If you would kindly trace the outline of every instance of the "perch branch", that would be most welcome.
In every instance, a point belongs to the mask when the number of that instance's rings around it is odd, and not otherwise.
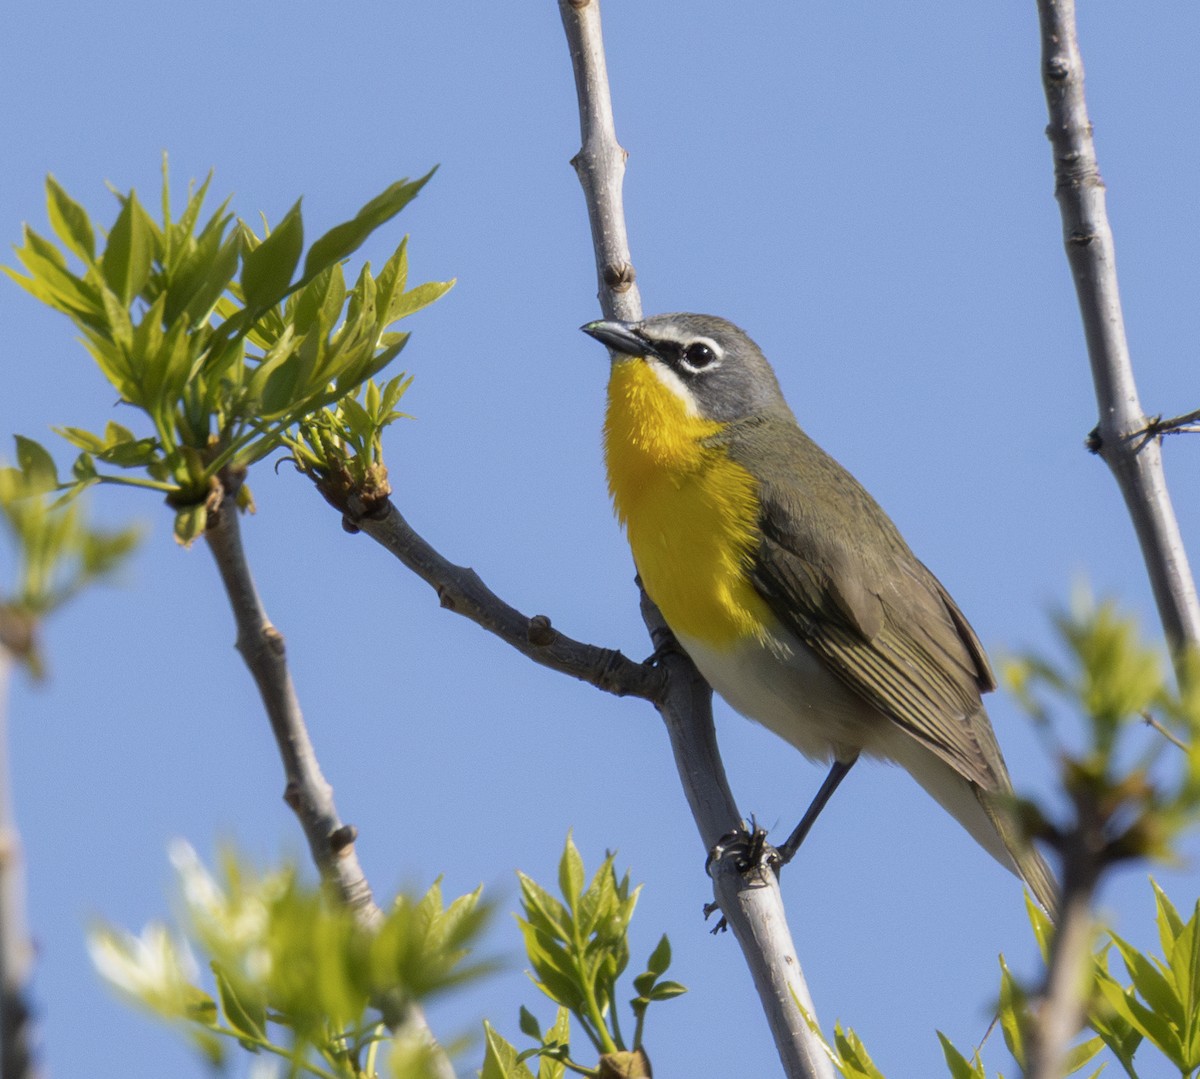
[[[573,162],[585,195],[599,281],[599,300],[604,316],[635,320],[642,316],[624,218],[621,190],[626,156],[616,137],[603,44],[598,0],[560,0],[559,5],[573,67],[580,113],[581,147]],[[716,901],[739,942],[756,984],[786,1075],[794,1079],[832,1079],[833,1070],[825,1051],[796,1006],[797,1000],[816,1019],[787,924],[777,879],[771,871],[753,878],[743,874],[732,857],[719,852],[710,867]],[[655,606],[643,595],[643,616],[664,660],[667,677],[665,692],[655,702],[666,724],[684,790],[706,849],[720,852],[720,839],[743,826],[720,760],[711,718],[711,690],[681,651],[661,648],[672,637]]]
[[[1136,389],[1120,303],[1113,238],[1106,211],[1104,184],[1100,174],[1084,92],[1084,71],[1077,38],[1074,0],[1038,0],[1042,48],[1042,76],[1049,116],[1047,131],[1053,149],[1056,195],[1062,216],[1064,244],[1076,287],[1100,416],[1095,447],[1115,476],[1135,528],[1166,637],[1176,659],[1177,672],[1182,673],[1185,647],[1200,645],[1200,603],[1164,477],[1158,434],[1143,413]]]

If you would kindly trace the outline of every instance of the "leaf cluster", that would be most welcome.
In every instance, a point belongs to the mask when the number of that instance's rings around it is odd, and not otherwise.
[[[1156,1047],[1182,1077],[1189,1079],[1200,1072],[1200,900],[1186,922],[1159,886],[1154,884],[1157,922],[1162,958],[1142,953],[1115,933],[1095,957],[1095,994],[1089,1022],[1111,1048],[1129,1076],[1137,1079],[1132,1053],[1144,1042]],[[1108,959],[1115,949],[1130,981],[1123,985],[1109,973]]]
[[[382,432],[388,425],[408,415],[395,408],[411,382],[411,376],[398,375],[380,386],[372,378],[366,384],[360,396],[347,396],[301,422],[294,436],[284,436],[297,467],[311,478],[328,501],[343,511],[349,510],[349,498],[354,493],[360,500],[359,512],[366,512],[391,494],[382,452]]]
[[[79,503],[63,504],[51,496],[55,484],[53,463],[41,446],[18,436],[15,443],[18,467],[0,468],[0,527],[12,565],[12,573],[6,588],[0,592],[0,646],[25,663],[36,678],[42,674],[42,662],[37,648],[36,627],[40,621],[94,581],[112,573],[137,543],[138,529],[108,530],[89,526]]]
[[[379,1046],[386,1033],[382,1017],[398,1023],[415,1003],[481,975],[489,967],[467,960],[488,913],[477,891],[445,905],[438,883],[421,897],[401,896],[379,926],[369,928],[321,889],[304,885],[292,868],[258,873],[228,854],[217,877],[211,875],[187,846],[179,846],[173,855],[182,886],[183,935],[172,936],[162,926],[150,925],[139,938],[105,926],[92,931],[89,946],[98,969],[119,992],[176,1025],[214,1062],[220,1062],[229,1039],[251,1052],[273,1054],[291,1061],[294,1073],[361,1079],[377,1075]],[[419,1044],[394,1045],[391,1055],[404,1061],[404,1076],[424,1074],[417,1066],[428,1058]],[[193,949],[206,957],[212,980],[210,989],[198,977]]]
[[[1055,721],[1056,705],[1082,713],[1086,722],[1086,745],[1076,753],[1058,745],[1062,785],[1071,801],[1075,819],[1055,822],[1054,813],[1030,801],[1021,802],[1018,809],[1028,835],[1048,842],[1061,852],[1091,850],[1091,872],[1097,876],[1112,864],[1138,858],[1171,859],[1174,841],[1198,818],[1200,806],[1200,657],[1188,655],[1181,664],[1184,675],[1177,690],[1169,684],[1160,652],[1142,641],[1135,620],[1120,613],[1111,601],[1096,605],[1081,599],[1072,612],[1060,612],[1053,618],[1066,661],[1034,655],[1023,655],[1007,663],[1005,675],[1020,704],[1047,732]]]
[[[180,216],[173,217],[164,160],[160,223],[152,218],[133,191],[117,195],[120,209],[101,246],[91,216],[50,177],[47,181],[48,216],[56,239],[45,238],[27,226],[16,254],[25,272],[4,268],[24,289],[71,319],[118,399],[150,421],[141,435],[114,421],[99,433],[71,426],[59,432],[81,451],[64,486],[76,490],[105,480],[160,490],[176,511],[175,532],[185,544],[202,534],[222,484],[235,486],[243,509],[252,503],[240,480],[248,467],[281,445],[288,430],[346,397],[352,397],[399,354],[409,336],[390,329],[396,322],[441,297],[453,283],[427,283],[408,289],[406,244],[402,242],[375,276],[368,263],[348,287],[342,264],[375,230],[404,209],[430,177],[398,181],[311,244],[301,264],[305,231],[299,201],[262,236],[228,210],[228,199],[201,221],[211,177],[191,188]],[[135,479],[112,470],[140,473]]]
[[[536,1055],[541,1058],[538,1079],[559,1079],[565,1067],[577,1073],[597,1076],[650,1074],[643,1045],[645,1015],[651,1003],[670,999],[687,991],[679,983],[664,978],[671,959],[669,940],[664,935],[652,952],[644,971],[632,979],[635,995],[629,1002],[636,1022],[631,1040],[624,1040],[616,1008],[617,983],[629,962],[628,932],[640,888],[631,888],[628,874],[618,880],[614,866],[615,854],[609,854],[587,885],[584,863],[572,839],[568,834],[558,872],[560,900],[523,873],[519,875],[523,915],[518,918],[534,984],[559,1006],[554,1024],[544,1031],[530,1010],[521,1008],[520,1028],[539,1045],[520,1054],[492,1028],[487,1029],[487,1053],[483,1074],[486,1079],[534,1079],[523,1061]],[[594,1069],[571,1058],[569,1018],[574,1018],[601,1059]]]
[[[1088,1001],[1087,1019],[1094,1035],[1073,1046],[1064,1063],[1063,1075],[1074,1075],[1084,1069],[1107,1047],[1130,1079],[1141,1079],[1141,1074],[1162,1074],[1163,1058],[1182,1079],[1194,1079],[1200,1072],[1200,901],[1186,922],[1160,887],[1153,883],[1162,957],[1144,954],[1115,933],[1109,933],[1094,954],[1082,989]],[[1007,1047],[1023,1075],[1028,1063],[1028,1036],[1039,1001],[1022,986],[1002,957],[998,1020]],[[818,1035],[838,1073],[848,1079],[885,1079],[855,1032],[836,1025],[833,1045],[827,1043],[807,1013],[810,1028]],[[937,1032],[951,1079],[987,1079],[990,1074],[978,1049],[967,1056],[943,1033]],[[1030,899],[1027,909],[1043,958],[1047,960],[1053,927],[1044,911]],[[1120,957],[1128,981],[1124,983],[1111,973],[1109,961],[1114,951]],[[1158,1051],[1150,1064],[1135,1060],[1135,1053],[1148,1046]],[[1105,1070],[1103,1061],[1088,1076],[1093,1079]]]

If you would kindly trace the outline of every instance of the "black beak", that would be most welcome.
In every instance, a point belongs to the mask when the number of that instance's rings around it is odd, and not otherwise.
[[[643,337],[636,331],[636,324],[617,320],[601,320],[588,323],[581,327],[582,331],[609,347],[614,353],[631,356],[658,355],[657,350]]]

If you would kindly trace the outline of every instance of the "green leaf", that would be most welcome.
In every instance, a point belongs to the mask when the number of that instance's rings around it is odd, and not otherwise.
[[[15,435],[17,461],[29,487],[30,493],[43,493],[55,490],[59,486],[59,482],[55,463],[51,455],[37,442],[20,435]]]
[[[522,873],[518,873],[522,902],[526,917],[533,926],[562,941],[571,938],[571,916],[560,902],[531,878]]]
[[[98,478],[93,459],[90,454],[83,452],[76,459],[72,466],[72,474],[75,480],[80,483],[88,483]]]
[[[973,1063],[954,1047],[947,1037],[939,1031],[937,1035],[942,1046],[944,1056],[951,1075],[955,1079],[986,1079],[986,1074],[977,1057]]]
[[[1154,890],[1156,901],[1156,920],[1158,927],[1162,951],[1164,956],[1169,955],[1174,945],[1175,941],[1183,930],[1184,922],[1174,905],[1155,881],[1151,878],[1151,884]]]
[[[247,308],[267,308],[277,303],[288,290],[303,248],[303,225],[299,199],[266,238],[253,249],[243,253],[243,266],[240,284]]]
[[[334,227],[313,243],[306,258],[303,277],[308,280],[332,264],[346,258],[360,246],[373,231],[400,212],[417,194],[433,174],[436,168],[415,181],[402,180],[392,184],[385,191],[362,207],[353,219]]]
[[[486,1049],[480,1079],[534,1079],[533,1073],[519,1060],[519,1055],[516,1049],[495,1031],[493,1027],[485,1021],[484,1025]]]
[[[541,1041],[542,1036],[539,1022],[535,1016],[526,1008],[522,1005],[519,1010],[519,1029],[528,1037]]]
[[[649,999],[653,1001],[667,1000],[684,994],[689,990],[680,983],[670,980],[664,980],[656,984],[649,995]]]
[[[1159,1016],[1176,1026],[1181,1026],[1184,1019],[1182,1002],[1175,988],[1149,958],[1115,934],[1110,934],[1120,953],[1123,961],[1133,980],[1134,987],[1141,996]]]
[[[585,870],[583,862],[570,834],[568,834],[559,866],[558,877],[559,887],[569,910],[576,910],[583,890],[585,878]]]
[[[230,1026],[235,1030],[251,1039],[266,1040],[266,1009],[264,1003],[247,994],[239,993],[218,963],[211,964],[217,987],[221,1010]],[[242,1042],[246,1048],[257,1051],[257,1047],[251,1042]]]
[[[315,329],[322,334],[327,334],[337,322],[343,309],[346,293],[344,275],[340,265],[335,264],[316,276],[296,294],[294,308],[291,314],[291,320],[297,335],[303,335]]]
[[[94,286],[70,272],[60,251],[26,225],[23,230],[24,246],[15,249],[19,260],[31,275],[27,279],[8,267],[0,267],[5,273],[42,302],[94,327],[103,324],[102,311],[99,293]]]
[[[445,282],[427,282],[394,298],[387,311],[387,326],[433,304],[455,286],[456,279]]]
[[[847,1079],[884,1079],[883,1075],[874,1064],[857,1034],[852,1030],[844,1030],[840,1024],[835,1024],[835,1035],[834,1044],[841,1061],[840,1070]]]
[[[106,444],[105,440],[99,436],[80,428],[70,427],[57,427],[52,429],[73,445],[82,450],[93,453],[103,449]]]
[[[651,954],[647,963],[647,971],[657,976],[661,976],[669,967],[671,960],[671,949],[668,937],[664,934]]]
[[[1071,1075],[1081,1069],[1103,1049],[1105,1044],[1104,1039],[1100,1037],[1095,1037],[1077,1045],[1068,1050],[1064,1063],[1064,1074]],[[1096,1074],[1103,1070],[1104,1064],[1099,1070]]]
[[[149,277],[153,252],[152,227],[145,212],[139,204],[135,193],[131,191],[110,231],[101,264],[103,276],[107,285],[125,307],[129,306],[145,285]]]
[[[1000,956],[1000,963],[1002,973],[999,1006],[999,1019],[1005,1043],[1013,1057],[1024,1070],[1027,1063],[1027,1055],[1025,1041],[1025,1028],[1027,1000],[1024,990],[1013,976],[1003,955]]]
[[[61,240],[86,263],[93,264],[95,256],[95,244],[93,228],[88,213],[64,191],[51,174],[46,181],[48,212],[52,227]]]
[[[526,952],[535,974],[535,983],[549,998],[557,1003],[576,1011],[583,1005],[585,994],[568,952],[550,937],[540,933],[526,922],[518,919],[522,930]]]
[[[188,547],[198,538],[202,536],[207,526],[207,510],[204,504],[185,507],[177,510],[174,523],[174,535],[177,542],[184,547]]]

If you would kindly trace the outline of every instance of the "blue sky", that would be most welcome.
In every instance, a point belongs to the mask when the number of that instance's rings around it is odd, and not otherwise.
[[[1081,445],[1096,412],[1053,194],[1033,4],[729,4],[608,1],[604,14],[619,137],[630,154],[625,205],[646,313],[690,308],[733,318],[763,345],[803,426],[868,486],[954,595],[994,655],[1048,642],[1045,614],[1081,574],[1156,625],[1139,556],[1115,484]],[[568,633],[642,657],[647,652],[627,550],[607,503],[600,450],[606,354],[576,328],[599,313],[583,199],[568,160],[579,146],[574,91],[556,4],[81,4],[17,0],[0,47],[4,167],[0,172],[0,234],[16,243],[22,220],[44,229],[43,180],[48,171],[103,220],[115,213],[104,182],[154,198],[164,149],[178,189],[215,168],[214,191],[244,217],[277,219],[302,194],[311,238],[397,179],[442,167],[415,203],[363,251],[378,264],[407,230],[414,279],[459,278],[450,296],[415,319],[403,362],[416,379],[386,448],[397,502],[417,530],[527,613],[546,612]],[[300,476],[261,467],[251,480],[260,511],[245,527],[261,593],[288,646],[310,730],[377,895],[444,875],[448,895],[483,884],[504,913],[515,906],[515,869],[550,881],[568,827],[591,867],[612,847],[645,888],[635,923],[635,957],[668,931],[687,996],[651,1014],[648,1046],[662,1074],[777,1074],[773,1051],[734,940],[707,934],[703,858],[656,714],[537,668],[454,615],[364,536],[351,537]],[[134,928],[171,910],[167,842],[180,835],[206,853],[230,838],[261,861],[303,851],[270,739],[206,550],[175,547],[167,511],[153,499],[103,490],[90,504],[103,521],[143,520],[147,540],[117,585],[88,594],[47,628],[52,681],[39,689],[17,679],[10,704],[17,805],[26,843],[47,1064],[57,1076],[204,1075],[177,1039],[114,1001],[88,967],[83,930],[97,916]],[[822,1022],[854,1025],[889,1076],[941,1074],[935,1028],[967,1048],[985,1031],[1002,950],[1021,971],[1034,962],[1018,887],[902,773],[863,765],[846,781],[783,882],[794,934]],[[1186,0],[1132,6],[1104,0],[1083,6],[1082,45],[1137,374],[1146,410],[1172,414],[1196,407],[1200,123],[1199,8]],[[0,288],[4,343],[0,430],[45,438],[54,423],[98,428],[115,416],[111,394],[65,322],[10,284]],[[742,811],[783,832],[795,823],[822,773],[774,738],[718,705],[718,734]],[[503,912],[488,944],[510,961],[504,973],[431,1013],[440,1034],[474,1030],[484,1015],[513,1037],[520,1002],[548,1012],[521,972],[518,934]],[[1046,793],[1052,764],[1009,698],[988,702],[1019,789]],[[1176,437],[1165,455],[1185,537],[1200,536],[1200,446]],[[1142,872],[1116,877],[1101,897],[1123,931],[1148,947],[1152,900]],[[1187,907],[1198,893],[1195,861],[1158,878]]]

